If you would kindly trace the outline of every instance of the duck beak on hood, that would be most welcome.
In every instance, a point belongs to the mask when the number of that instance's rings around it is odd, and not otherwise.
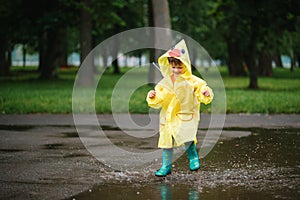
[[[183,39],[178,43],[176,45],[161,56],[158,59],[158,63],[160,67],[162,75],[165,77],[170,76],[172,73],[170,67],[169,60],[168,62],[168,57],[173,57],[180,60],[184,65],[185,69],[183,74],[181,75],[184,77],[188,77],[192,75],[191,66],[188,50],[184,39]]]

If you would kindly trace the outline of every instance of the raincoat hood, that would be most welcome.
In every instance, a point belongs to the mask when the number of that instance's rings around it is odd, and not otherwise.
[[[184,39],[182,39],[182,40],[169,50],[161,56],[158,59],[158,63],[160,67],[162,75],[165,77],[170,76],[172,73],[170,67],[169,60],[168,62],[168,57],[173,57],[180,60],[184,65],[184,67],[185,69],[183,74],[181,75],[185,78],[186,78],[192,75],[191,66],[188,50]]]

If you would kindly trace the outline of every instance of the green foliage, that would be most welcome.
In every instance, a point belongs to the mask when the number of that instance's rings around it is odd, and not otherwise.
[[[24,72],[23,68],[15,67],[12,71],[13,76],[9,78],[0,78],[0,88],[1,92],[0,99],[0,111],[2,114],[15,113],[72,113],[72,92],[77,68],[72,68],[65,70],[59,70],[59,80],[55,81],[41,81],[37,80],[38,74],[34,71],[35,67],[32,67]],[[259,82],[260,86],[260,90],[253,90],[247,89],[248,82],[248,78],[244,77],[229,77],[226,67],[219,67],[223,79],[226,90],[227,102],[227,113],[300,113],[300,69],[298,68],[292,73],[287,69],[278,68],[274,69],[274,78],[260,77]],[[97,113],[111,113],[111,97],[113,89],[115,85],[124,73],[128,71],[128,68],[122,68],[122,74],[118,75],[113,75],[110,68],[102,76],[95,95],[95,107]],[[149,110],[145,100],[147,92],[153,87],[145,85],[137,89],[131,96],[129,102],[129,111],[135,113],[147,113]],[[210,112],[210,105],[206,106],[202,105],[201,112]],[[19,70],[23,70],[21,74]]]

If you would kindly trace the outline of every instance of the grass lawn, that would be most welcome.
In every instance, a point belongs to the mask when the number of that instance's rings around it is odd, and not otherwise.
[[[7,78],[0,77],[0,114],[17,113],[72,113],[72,94],[75,77],[77,70],[76,68],[64,69],[59,70],[59,79],[54,81],[43,81],[37,80],[38,74],[30,68],[23,69],[22,67],[12,67],[12,76]],[[223,79],[226,91],[227,103],[227,113],[300,113],[300,69],[298,68],[292,73],[287,69],[282,69],[278,68],[274,69],[274,74],[273,78],[261,77],[258,79],[260,90],[254,90],[247,89],[249,80],[248,77],[229,77],[226,67],[220,67],[219,69]],[[117,82],[129,69],[122,69],[122,75],[115,75],[109,70],[102,75],[95,94],[95,108],[97,113],[111,113],[111,99],[112,92]],[[139,113],[148,113],[149,109],[145,101],[146,94],[152,87],[147,85],[143,85],[133,92],[128,101],[130,112]],[[201,106],[202,112],[210,112],[210,106]],[[120,107],[122,104],[120,100],[120,103],[116,102]]]

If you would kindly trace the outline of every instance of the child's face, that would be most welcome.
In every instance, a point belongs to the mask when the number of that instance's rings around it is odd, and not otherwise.
[[[171,70],[173,74],[178,75],[179,75],[183,73],[184,69],[182,64],[180,65],[175,65],[175,64],[171,62],[170,65]]]

